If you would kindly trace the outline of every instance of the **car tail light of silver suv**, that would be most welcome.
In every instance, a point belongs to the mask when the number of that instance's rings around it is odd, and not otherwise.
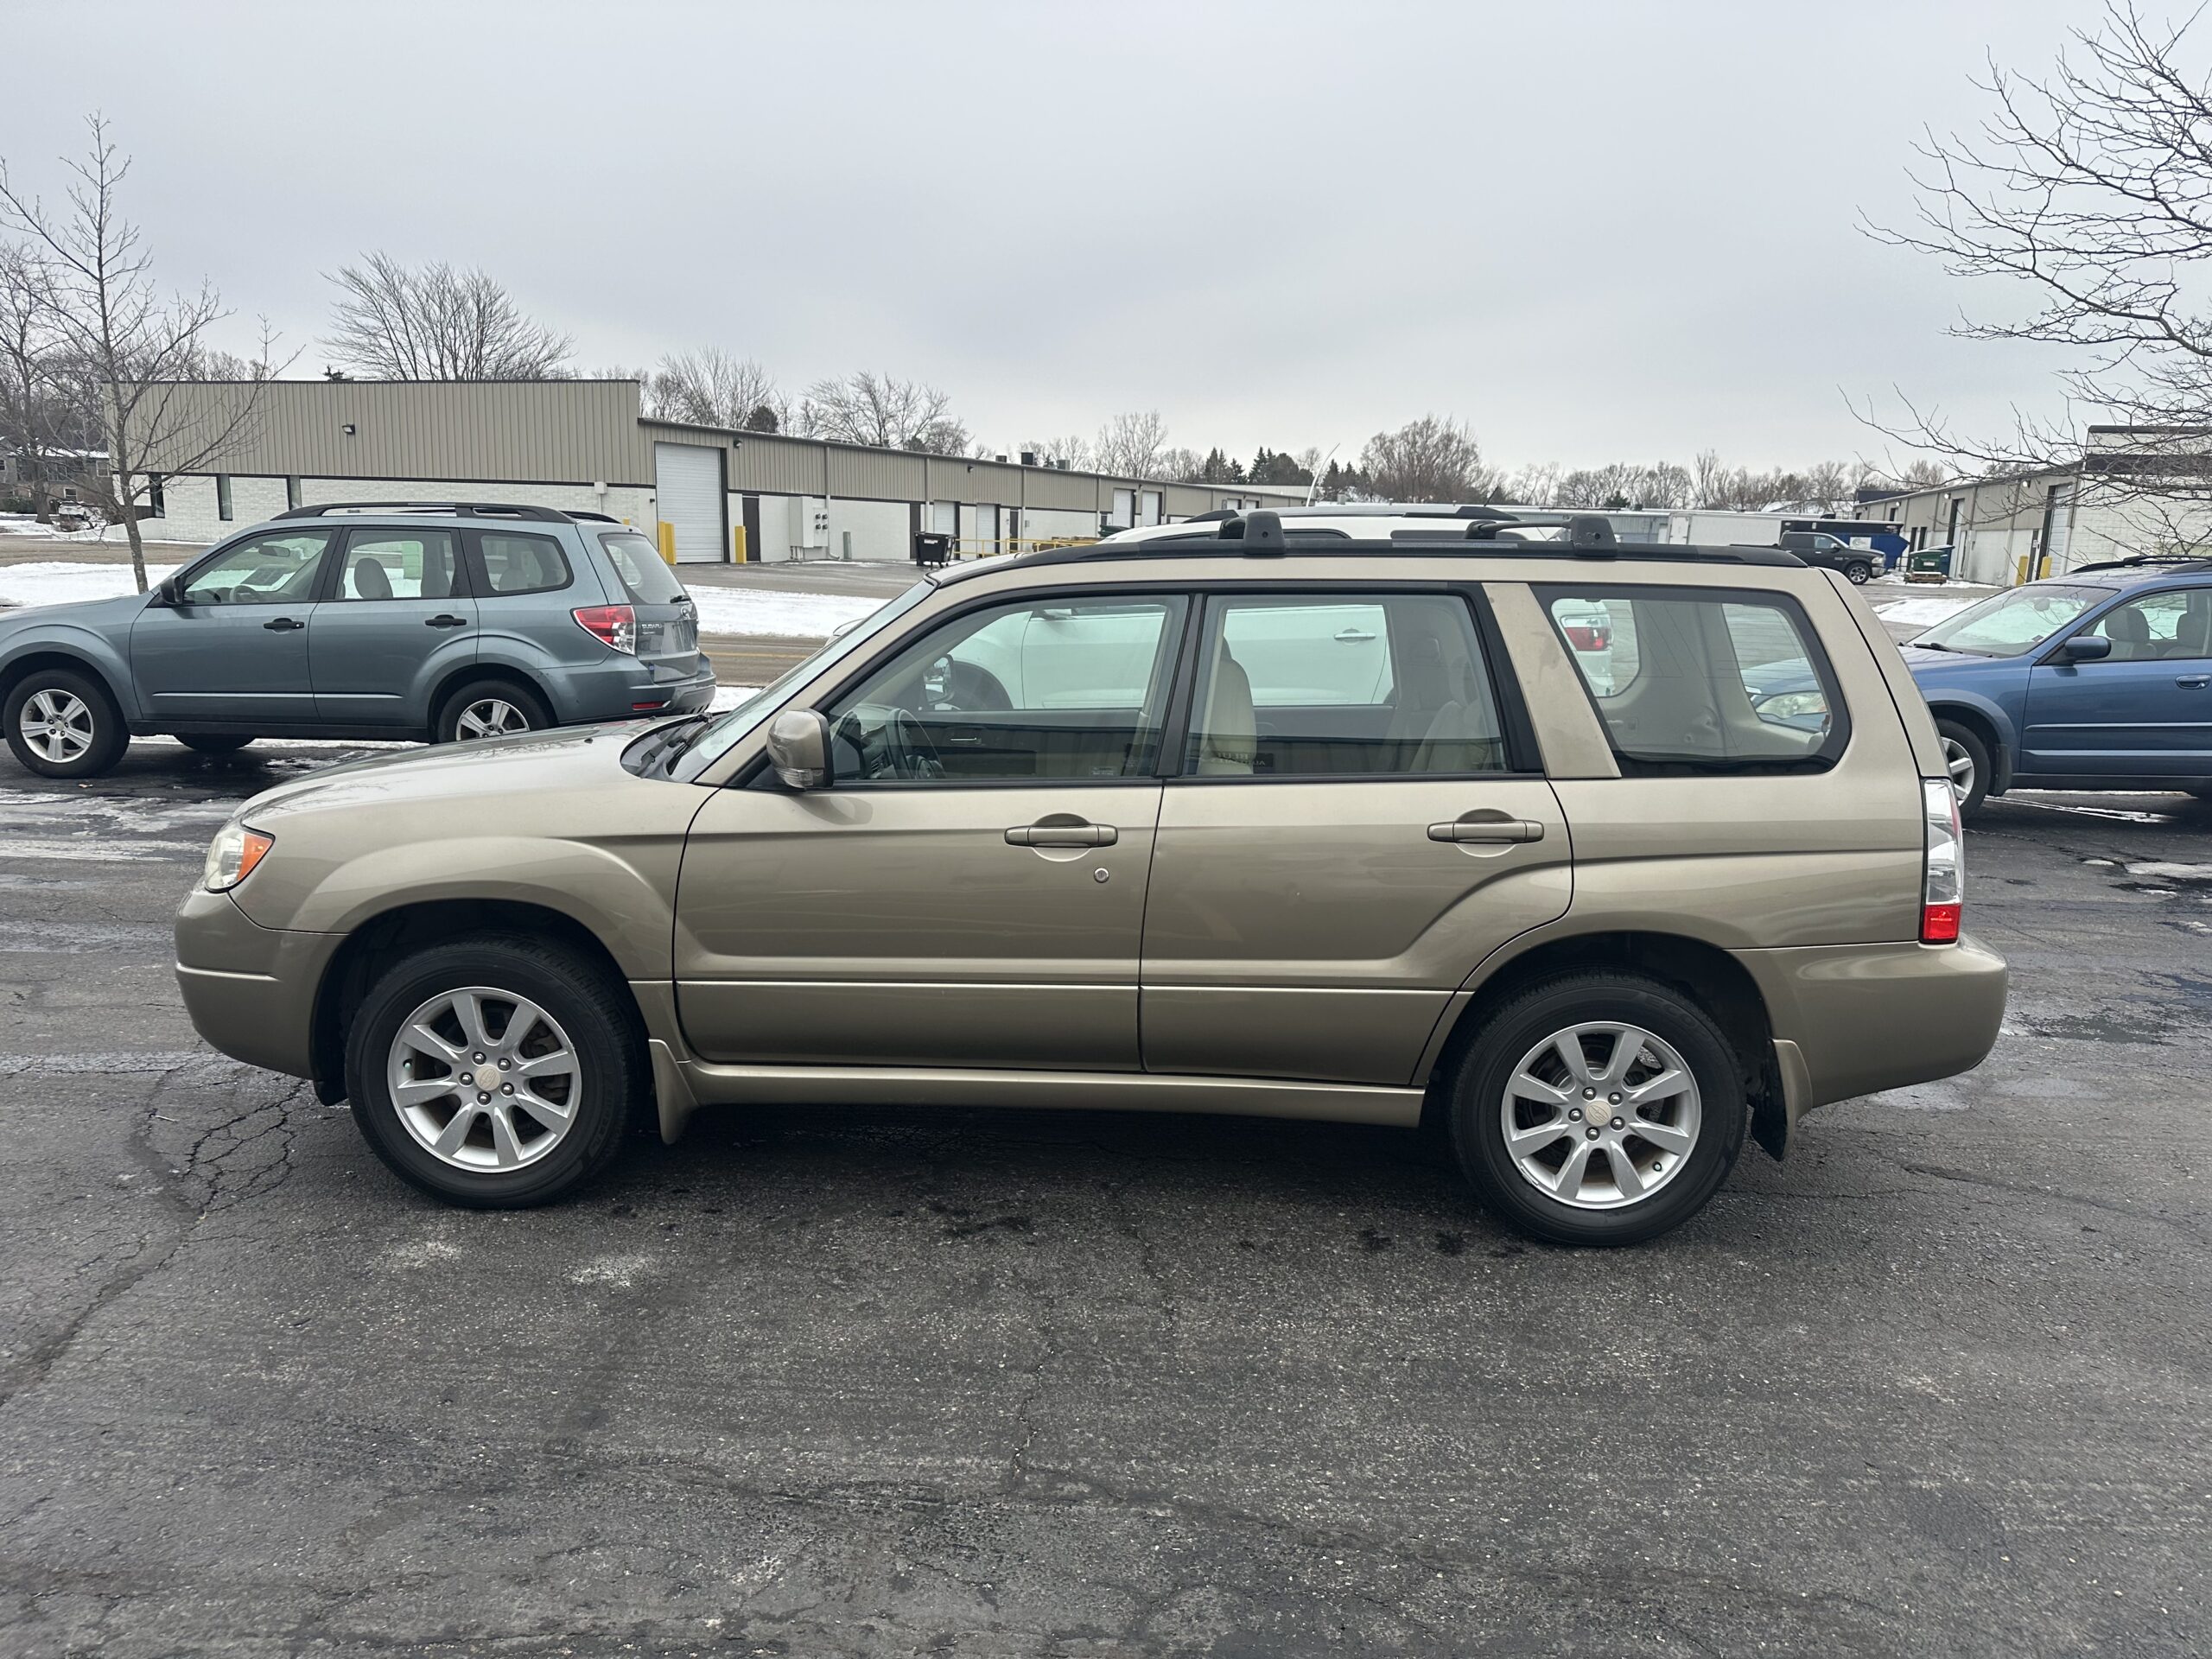
[[[637,626],[634,608],[628,604],[596,606],[577,608],[572,613],[579,626],[613,650],[625,654],[636,655]]]
[[[1956,791],[1948,779],[1923,779],[1924,846],[1923,903],[1920,937],[1923,944],[1954,944],[1960,938],[1964,881],[1963,840]]]

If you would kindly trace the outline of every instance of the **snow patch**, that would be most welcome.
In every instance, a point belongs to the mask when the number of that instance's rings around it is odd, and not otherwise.
[[[606,1286],[628,1289],[651,1265],[649,1257],[640,1255],[617,1255],[597,1257],[576,1268],[567,1276],[570,1284],[580,1287]]]
[[[0,566],[0,602],[25,607],[86,601],[130,594],[137,591],[130,565],[60,561],[43,561]],[[161,582],[178,567],[173,565],[148,563],[147,571],[149,587]]]
[[[2212,881],[2212,864],[2192,864],[2159,861],[2128,862],[2125,867],[2127,874],[2183,881]]]
[[[461,1259],[464,1253],[461,1246],[445,1238],[429,1237],[394,1245],[381,1253],[383,1262],[387,1268],[402,1270],[417,1270],[442,1265]]]
[[[867,617],[889,601],[881,595],[806,593],[702,587],[690,590],[697,609],[699,628],[702,634],[772,636],[814,639],[827,638],[838,626]]]
[[[1875,602],[1874,608],[1885,623],[1896,623],[1910,626],[1931,626],[1979,602],[1986,594],[1967,597],[1931,595],[1904,599],[1891,602]]]

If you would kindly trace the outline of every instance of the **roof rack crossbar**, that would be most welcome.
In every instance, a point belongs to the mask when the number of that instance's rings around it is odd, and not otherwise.
[[[561,510],[518,504],[404,501],[371,502],[327,503],[291,508],[276,515],[276,520],[296,520],[353,512],[405,512],[439,514],[455,517],[508,518],[545,523],[568,523],[578,517],[602,518],[598,514],[573,514]]]
[[[2116,569],[2155,567],[2173,569],[2212,568],[2212,558],[2203,555],[2138,555],[2074,566],[2064,575]]]

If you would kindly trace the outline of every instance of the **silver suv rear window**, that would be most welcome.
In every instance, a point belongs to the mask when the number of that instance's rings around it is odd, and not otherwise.
[[[1540,602],[1580,673],[1624,775],[1819,772],[1832,766],[1847,744],[1849,720],[1830,665],[1796,601],[1777,594],[1710,589],[1544,586],[1536,589]]]
[[[601,532],[599,539],[633,604],[662,605],[678,603],[688,596],[685,589],[671,568],[645,537],[633,531]]]

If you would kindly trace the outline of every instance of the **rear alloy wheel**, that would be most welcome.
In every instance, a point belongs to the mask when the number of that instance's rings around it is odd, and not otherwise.
[[[601,1171],[620,1150],[626,1127],[651,1090],[626,988],[564,950],[527,940],[487,936],[422,950],[388,970],[370,992],[350,1026],[346,1059],[346,1084],[361,1132],[385,1162],[410,1184],[442,1199],[473,1207],[518,1207],[550,1200]]]
[[[1551,1242],[1578,1245],[1627,1244],[1656,1236],[1697,1214],[1725,1179],[1742,1147],[1750,1112],[1738,1062],[1726,1038],[1703,1010],[1676,988],[1637,976],[1591,974],[1555,980],[1524,994],[1495,1014],[1456,1079],[1450,1110],[1453,1142],[1463,1167],[1486,1202],[1519,1229]]]
[[[1937,727],[1945,767],[1957,797],[1961,820],[1973,817],[1985,800],[1992,774],[1992,759],[1984,740],[1969,727],[1950,721],[1938,721]]]
[[[7,743],[19,761],[29,770],[47,777],[76,779],[99,775],[113,768],[127,746],[129,737],[119,714],[103,687],[86,674],[64,670],[42,670],[25,677],[7,696],[4,709]]]
[[[479,681],[459,688],[444,703],[436,725],[437,742],[465,741],[517,734],[552,726],[550,712],[536,695],[507,681]]]

